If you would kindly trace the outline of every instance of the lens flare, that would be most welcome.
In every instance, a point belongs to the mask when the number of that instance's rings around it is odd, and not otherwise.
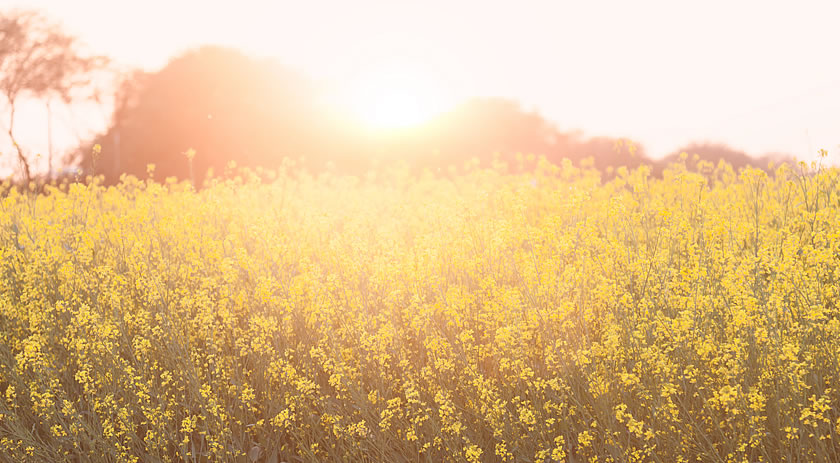
[[[438,79],[428,72],[419,67],[406,63],[393,62],[382,65],[372,66],[359,73],[357,77],[351,80],[345,91],[342,99],[346,110],[352,117],[371,129],[378,130],[404,129],[421,125],[442,112],[447,108],[446,92]]]

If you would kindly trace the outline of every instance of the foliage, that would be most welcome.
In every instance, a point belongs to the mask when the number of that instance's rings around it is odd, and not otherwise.
[[[127,75],[115,98],[117,103],[111,124],[107,131],[80,148],[81,165],[91,165],[85,158],[94,143],[104,147],[97,174],[105,175],[107,183],[115,183],[123,173],[143,177],[148,163],[157,164],[160,175],[190,179],[190,168],[181,154],[191,146],[200,154],[193,167],[200,180],[210,168],[220,173],[231,160],[241,166],[277,168],[285,157],[297,159],[311,171],[322,172],[329,166],[343,173],[363,175],[370,167],[405,162],[417,168],[442,169],[477,157],[487,166],[496,158],[514,167],[516,153],[535,153],[557,163],[566,156],[576,162],[591,156],[596,168],[640,165],[647,159],[637,142],[637,150],[616,149],[618,140],[602,137],[589,139],[578,133],[560,131],[538,114],[525,111],[515,102],[500,98],[479,98],[466,101],[420,126],[408,129],[373,133],[326,103],[325,89],[271,60],[255,59],[235,50],[213,46],[205,46],[176,57],[158,72]]]
[[[780,154],[772,154],[756,157],[730,147],[724,144],[707,142],[695,142],[687,145],[673,152],[657,163],[654,169],[655,174],[661,172],[669,165],[680,160],[684,153],[688,155],[684,160],[687,168],[696,172],[699,162],[704,161],[715,165],[722,161],[732,166],[736,171],[748,167],[752,167],[765,170],[771,170],[773,164],[777,165],[783,162],[792,163],[791,157]]]
[[[325,150],[340,147],[326,133],[330,133],[316,108],[317,94],[310,81],[270,60],[255,59],[231,49],[214,46],[204,46],[174,58],[160,71],[152,73],[137,72],[126,77],[116,96],[116,105],[111,125],[107,131],[92,142],[102,146],[102,160],[96,173],[104,175],[109,182],[116,182],[122,173],[143,176],[149,163],[157,164],[158,175],[189,178],[189,166],[182,153],[190,147],[202,155],[197,158],[194,166],[201,179],[209,168],[220,172],[230,160],[245,166],[278,167],[282,157],[297,157],[303,155],[321,159]],[[79,150],[86,155],[90,152],[89,145]],[[81,164],[87,166],[87,159],[82,158]]]
[[[781,167],[772,177],[751,168],[738,174],[723,163],[703,177],[677,165],[655,180],[646,168],[617,170],[615,179],[603,184],[595,171],[543,163],[516,176],[497,169],[466,170],[447,179],[395,170],[359,178],[326,174],[315,178],[287,166],[278,172],[246,172],[227,180],[211,180],[198,192],[188,183],[142,181],[128,176],[117,186],[69,184],[35,195],[16,189],[6,190],[0,214],[0,459],[7,461],[565,461],[828,461],[840,452],[840,305],[840,201],[837,170]]]
[[[24,151],[15,138],[15,114],[20,98],[27,96],[48,101],[55,97],[68,104],[79,97],[78,90],[90,88],[93,73],[104,68],[108,60],[103,57],[81,55],[77,38],[67,34],[39,13],[27,10],[0,12],[0,92],[5,99],[8,115],[7,134],[16,151],[27,181],[31,180],[30,164]]]

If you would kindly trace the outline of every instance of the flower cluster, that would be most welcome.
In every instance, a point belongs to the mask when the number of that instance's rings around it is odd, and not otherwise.
[[[525,174],[508,174],[501,168],[471,168],[441,176],[396,170],[360,178],[325,174],[315,178],[302,171],[248,172],[194,189],[191,184],[127,178],[110,188],[96,182],[49,187],[41,194],[5,186],[0,206],[0,461],[147,461],[478,461],[522,462],[723,461],[831,460],[840,452],[840,170],[784,165],[771,175],[700,163],[698,173],[677,164],[655,179],[646,168],[619,170],[605,183],[595,171],[537,161]]]

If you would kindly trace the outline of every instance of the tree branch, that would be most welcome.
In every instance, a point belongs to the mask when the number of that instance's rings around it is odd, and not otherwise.
[[[15,100],[9,100],[10,109],[9,124],[7,133],[17,153],[20,162],[23,168],[27,184],[31,181],[31,173],[29,165],[21,147],[17,142],[14,135],[15,107]]]

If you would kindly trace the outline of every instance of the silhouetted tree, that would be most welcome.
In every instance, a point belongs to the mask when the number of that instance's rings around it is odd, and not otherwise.
[[[93,143],[102,145],[96,171],[114,182],[122,172],[144,177],[148,164],[156,164],[155,175],[188,178],[191,174],[189,162],[184,154],[189,148],[196,152],[192,167],[198,181],[210,167],[220,172],[231,160],[239,165],[276,167],[283,157],[302,158],[306,167],[321,171],[329,162],[342,172],[361,174],[374,165],[403,162],[416,167],[446,167],[476,158],[486,162],[498,158],[513,166],[516,153],[543,155],[557,163],[564,156],[576,161],[593,156],[596,166],[638,165],[645,156],[640,149],[634,157],[616,152],[616,140],[606,138],[584,139],[579,133],[563,134],[537,113],[524,111],[513,101],[496,98],[470,100],[418,127],[375,133],[363,130],[357,123],[321,104],[319,89],[304,78],[268,60],[256,60],[233,50],[217,47],[204,47],[175,58],[159,72],[134,74],[127,77],[117,92],[114,115],[110,128],[81,150],[89,159]]]
[[[319,116],[316,90],[305,78],[268,60],[257,60],[230,49],[212,46],[206,46],[175,58],[158,73],[136,73],[128,77],[118,91],[112,123],[107,132],[93,140],[102,147],[97,171],[112,180],[122,173],[145,175],[148,164],[156,164],[156,173],[165,176],[177,176],[184,178],[189,170],[188,161],[183,154],[189,149],[195,150],[194,170],[200,176],[209,168],[222,169],[232,160],[241,165],[273,167],[281,157],[315,156],[324,150],[324,122]]]
[[[643,146],[639,143],[632,140],[602,136],[585,139],[579,134],[572,133],[566,143],[559,148],[561,156],[579,162],[585,159],[591,159],[593,167],[605,173],[608,178],[610,169],[624,166],[630,168],[638,167],[644,164],[652,164],[653,162],[647,155]]]
[[[748,167],[752,167],[767,170],[771,162],[778,164],[780,162],[792,162],[792,158],[781,155],[752,156],[743,151],[738,150],[721,143],[705,142],[693,142],[671,153],[657,163],[654,172],[660,174],[670,164],[679,162],[682,154],[686,154],[684,162],[687,169],[696,171],[699,161],[705,161],[717,166],[721,160],[726,162],[736,171]]]
[[[0,88],[7,107],[7,134],[16,152],[28,183],[32,176],[29,161],[23,147],[18,142],[15,135],[16,110],[21,98],[28,97],[43,100],[51,112],[50,101],[57,97],[66,104],[86,95],[79,95],[80,89],[90,89],[93,72],[103,69],[108,60],[103,57],[82,55],[76,38],[65,33],[37,12],[29,11],[13,11],[0,14]]]
[[[460,164],[473,158],[486,163],[496,159],[506,162],[510,168],[516,168],[516,154],[530,154],[546,157],[550,162],[559,163],[564,157],[578,163],[587,158],[592,158],[594,167],[605,170],[609,167],[627,166],[633,167],[649,161],[639,144],[606,137],[586,138],[579,132],[562,132],[536,112],[527,112],[515,101],[502,98],[475,98],[462,103],[452,110],[435,118],[423,129],[381,141],[392,154],[407,157],[412,163],[429,167],[443,167],[454,164]]]

